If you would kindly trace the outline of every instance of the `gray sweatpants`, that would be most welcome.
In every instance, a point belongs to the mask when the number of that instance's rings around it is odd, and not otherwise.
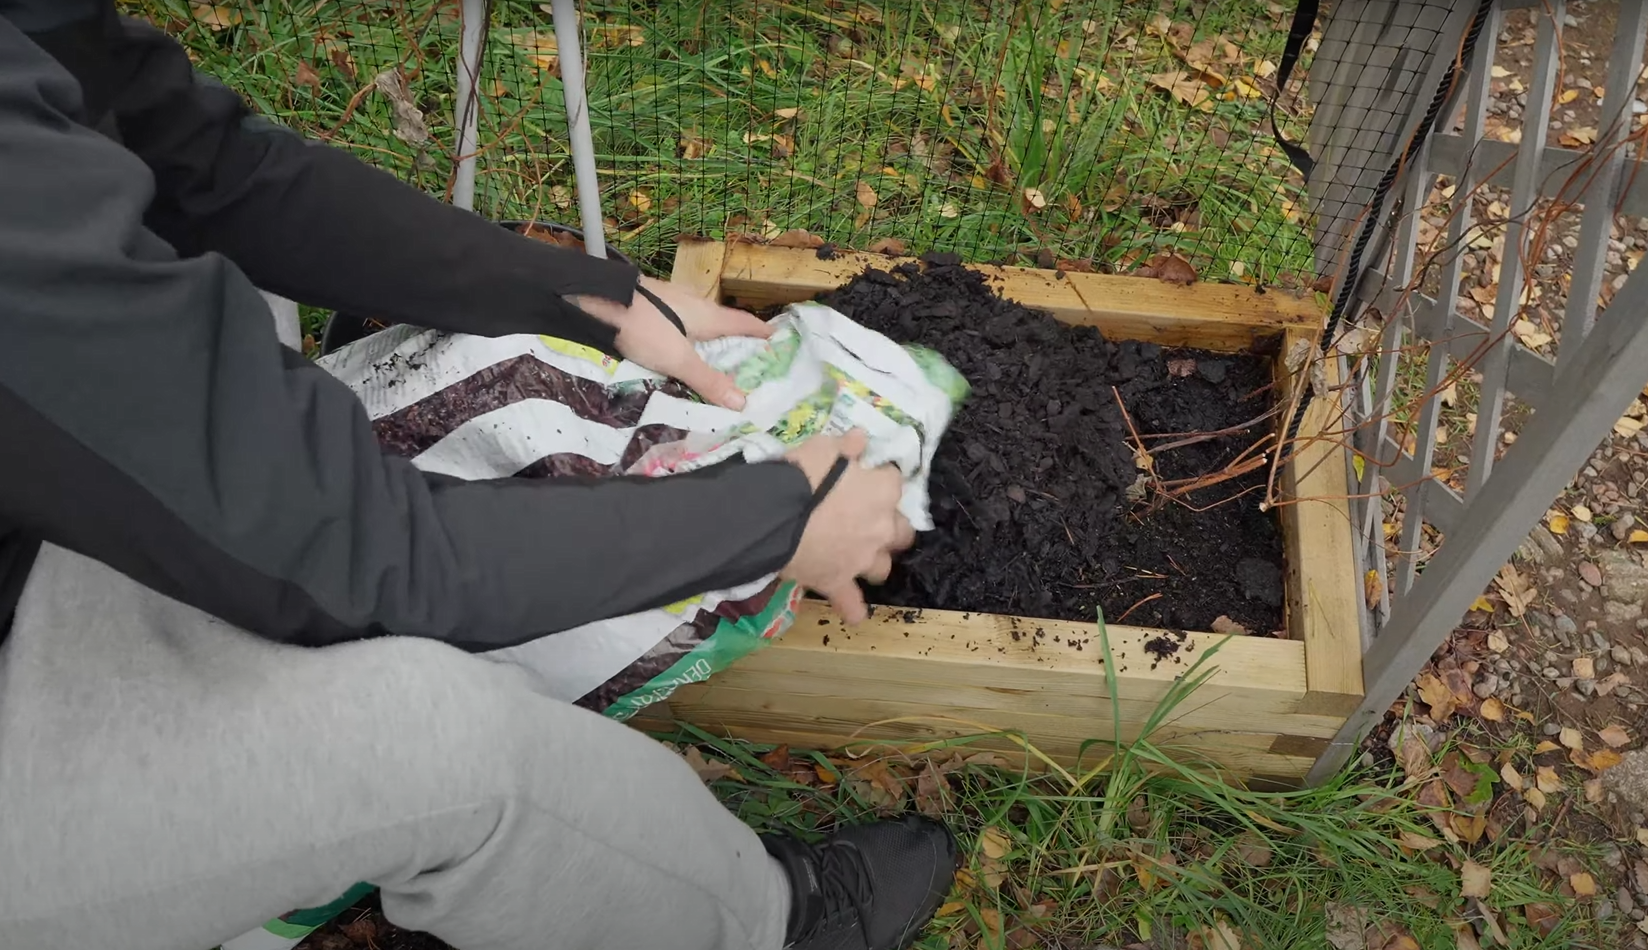
[[[91,560],[48,546],[31,575],[0,660],[0,949],[204,950],[294,908],[323,905],[360,880],[379,885],[391,921],[437,935],[462,950],[779,948],[788,911],[788,885],[753,833],[722,808],[678,756],[628,727],[532,692],[515,670],[429,641],[393,638],[309,650],[269,643],[154,593]]]

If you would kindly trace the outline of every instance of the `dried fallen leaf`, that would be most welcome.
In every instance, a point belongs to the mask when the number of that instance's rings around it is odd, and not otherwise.
[[[1028,187],[1023,190],[1024,197],[1027,203],[1034,209],[1039,210],[1045,208],[1047,204],[1047,200],[1045,196],[1038,188]]]
[[[1170,376],[1185,378],[1192,376],[1196,370],[1196,361],[1192,358],[1167,359],[1167,370]],[[1222,617],[1227,625],[1232,623],[1228,617]],[[1214,632],[1222,632],[1215,626]]]
[[[1197,276],[1193,266],[1186,259],[1175,254],[1168,253],[1161,255],[1149,262],[1141,272],[1145,271],[1165,283],[1180,285],[1188,285],[1196,281]]]
[[[1592,587],[1599,587],[1603,584],[1600,570],[1597,565],[1589,561],[1580,561],[1577,566],[1577,570],[1581,578]]]
[[[1542,810],[1547,803],[1547,799],[1546,794],[1537,787],[1530,787],[1523,789],[1522,794],[1524,800],[1537,811]]]
[[[198,22],[214,31],[225,30],[242,22],[242,16],[240,12],[225,4],[190,3],[191,16]]]
[[[1597,682],[1596,686],[1598,695],[1606,696],[1619,687],[1630,682],[1629,677],[1620,672],[1615,671]]]
[[[1589,523],[1593,520],[1593,514],[1589,508],[1583,504],[1576,504],[1571,509],[1574,518],[1582,522]]]
[[[1464,843],[1472,845],[1478,843],[1486,832],[1487,824],[1487,815],[1469,815],[1455,814],[1452,818],[1452,824],[1455,832]]]
[[[1584,757],[1584,761],[1576,763],[1594,773],[1598,773],[1619,765],[1623,760],[1622,754],[1612,749],[1599,749]],[[1575,752],[1575,758],[1579,757],[1583,753]]]
[[[295,85],[306,87],[317,93],[322,90],[322,81],[319,74],[309,62],[301,61],[295,71],[293,81]]]
[[[1536,770],[1536,786],[1542,791],[1548,794],[1555,793],[1561,789],[1561,781],[1553,766],[1538,766]]]
[[[1494,604],[1485,596],[1478,596],[1469,609],[1471,611],[1492,614],[1496,609]]]
[[[1579,97],[1579,90],[1574,88],[1564,89],[1558,96],[1557,99],[1558,104],[1567,104],[1573,102]]]
[[[1234,846],[1237,856],[1250,867],[1261,868],[1268,866],[1272,859],[1272,851],[1268,842],[1261,836],[1251,831],[1242,833],[1236,840]]]
[[[1583,898],[1595,897],[1597,891],[1597,885],[1593,876],[1586,872],[1579,872],[1569,876],[1569,883],[1577,896]]]
[[[628,201],[631,206],[641,213],[649,211],[652,205],[652,199],[645,191],[637,189],[630,192],[628,196]]]
[[[1503,703],[1498,698],[1490,696],[1482,701],[1479,707],[1479,714],[1483,720],[1493,722],[1504,722],[1506,712]]]
[[[1621,748],[1631,741],[1628,731],[1617,724],[1610,724],[1599,731],[1598,735],[1605,745],[1613,749]]]
[[[1537,595],[1531,584],[1513,565],[1506,564],[1495,577],[1495,585],[1512,616],[1518,618],[1522,617],[1533,603]]]
[[[856,197],[859,204],[867,209],[874,208],[878,201],[878,195],[872,186],[867,182],[860,180],[856,187]]]
[[[1578,127],[1562,133],[1559,137],[1560,144],[1570,148],[1579,148],[1596,143],[1598,131],[1595,127]]]
[[[1467,858],[1461,869],[1461,897],[1487,898],[1491,889],[1492,873],[1490,869]]]
[[[1524,906],[1524,915],[1529,925],[1543,937],[1549,936],[1556,928],[1560,922],[1560,914],[1556,908],[1547,903],[1531,903]]]
[[[1212,622],[1211,627],[1212,632],[1227,635],[1233,635],[1244,636],[1250,633],[1245,627],[1226,616],[1221,615]],[[1194,360],[1186,361],[1194,364]]]
[[[1581,751],[1584,747],[1582,734],[1576,727],[1563,726],[1558,735],[1558,740],[1562,746],[1574,751]]]
[[[1634,544],[1648,544],[1648,530],[1638,528],[1630,531],[1627,539],[1627,543]]]
[[[1425,851],[1440,846],[1443,842],[1438,839],[1433,838],[1411,831],[1401,831],[1399,841],[1403,846],[1416,851]]]
[[[1547,752],[1554,751],[1561,748],[1558,744],[1547,739],[1542,739],[1536,746],[1534,750],[1535,755],[1543,754]]]
[[[1547,520],[1548,529],[1554,534],[1559,535],[1565,535],[1569,529],[1570,525],[1570,521],[1567,515],[1560,513],[1552,513]]]
[[[1421,699],[1429,705],[1431,718],[1439,723],[1449,719],[1457,709],[1454,694],[1438,677],[1430,673],[1424,673],[1415,682]]]
[[[1211,91],[1198,75],[1184,70],[1175,70],[1150,76],[1153,85],[1168,92],[1172,98],[1192,108],[1210,112],[1215,105]]]
[[[1540,329],[1539,326],[1526,319],[1519,319],[1513,324],[1512,332],[1523,345],[1530,349],[1536,350],[1552,342],[1554,337]]]
[[[1494,630],[1488,634],[1487,642],[1490,650],[1496,653],[1504,653],[1508,648],[1508,639],[1502,631]]]
[[[1524,785],[1523,778],[1510,762],[1506,762],[1501,766],[1500,773],[1502,779],[1512,790],[1521,791]]]
[[[892,256],[901,256],[907,254],[907,246],[905,242],[897,238],[888,237],[879,239],[871,244],[868,249],[870,253],[877,253]]]
[[[1577,679],[1595,679],[1595,667],[1593,658],[1586,656],[1578,656],[1573,659],[1571,665],[1572,675]]]
[[[1600,804],[1603,800],[1605,794],[1601,778],[1594,778],[1585,781],[1582,785],[1586,802],[1590,804]]]
[[[980,847],[986,857],[993,859],[1000,859],[1010,852],[1012,846],[1011,841],[1007,834],[994,826],[984,828],[979,837]]]
[[[724,779],[741,782],[745,781],[744,777],[729,763],[713,759],[706,759],[697,746],[688,746],[682,753],[687,763],[705,784]]]
[[[822,247],[825,243],[823,238],[804,229],[789,229],[776,237],[769,244],[775,247],[813,249]]]
[[[1188,942],[1193,950],[1242,950],[1243,945],[1239,934],[1226,919],[1220,918],[1212,926],[1198,928],[1190,932]]]

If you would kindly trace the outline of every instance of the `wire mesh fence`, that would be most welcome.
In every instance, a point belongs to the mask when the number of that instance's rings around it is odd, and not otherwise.
[[[1164,252],[1184,257],[1203,278],[1304,286],[1314,280],[1300,179],[1272,138],[1267,118],[1292,7],[1264,0],[1143,4],[1106,0],[957,0],[872,3],[853,0],[666,2],[603,0],[580,4],[591,118],[611,242],[631,257],[661,265],[682,233],[770,238],[797,227],[828,241],[862,248],[893,239],[916,251],[952,251],[970,259],[1126,270]],[[209,4],[182,0],[127,0],[126,7],[184,37],[204,67],[231,81],[264,111],[308,134],[347,148],[438,195],[450,189],[454,164],[453,94],[461,23],[457,0],[311,0]],[[548,4],[491,0],[481,68],[476,211],[500,219],[576,218],[559,55]],[[1291,139],[1302,139],[1307,121],[1294,82],[1277,115]]]

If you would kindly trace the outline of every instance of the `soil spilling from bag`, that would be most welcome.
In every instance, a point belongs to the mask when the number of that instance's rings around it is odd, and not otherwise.
[[[999,297],[979,273],[964,268],[950,255],[928,255],[923,263],[869,271],[821,301],[895,340],[933,347],[966,376],[974,389],[941,444],[929,485],[936,528],[922,535],[885,585],[868,593],[879,604],[1091,621],[1101,606],[1108,622],[1183,630],[1229,629],[1230,622],[1258,635],[1283,629],[1283,542],[1275,515],[1259,512],[1269,465],[1162,503],[1159,492],[1138,500],[1139,470],[1128,418],[1147,449],[1192,442],[1151,452],[1156,476],[1166,483],[1222,472],[1273,430],[1272,362],[1264,356],[1220,354],[1106,340],[1094,328],[1070,326]]]

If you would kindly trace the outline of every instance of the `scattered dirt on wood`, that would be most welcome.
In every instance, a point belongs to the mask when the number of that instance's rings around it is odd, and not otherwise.
[[[455,950],[447,944],[425,933],[403,930],[388,922],[382,915],[380,897],[375,892],[305,939],[296,950]]]
[[[872,597],[885,604],[1091,621],[1101,604],[1108,620],[1173,629],[1208,630],[1221,614],[1258,634],[1282,629],[1282,539],[1276,519],[1258,510],[1265,468],[1149,509],[1128,496],[1140,476],[1126,414],[1148,448],[1189,440],[1197,434],[1230,429],[1230,433],[1154,453],[1155,474],[1166,481],[1218,472],[1272,430],[1269,420],[1254,422],[1272,407],[1270,359],[1259,355],[1237,356],[1105,340],[1094,328],[1065,326],[1043,313],[1005,301],[953,255],[930,255],[890,271],[871,269],[822,301],[899,341],[923,344],[940,352],[971,381],[974,393],[957,415],[936,460],[930,489],[936,530],[925,534]]]

